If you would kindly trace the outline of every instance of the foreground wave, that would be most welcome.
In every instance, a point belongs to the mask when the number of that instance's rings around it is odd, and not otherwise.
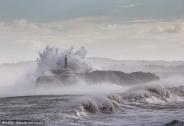
[[[184,86],[163,88],[164,87],[159,86],[151,87],[152,86],[142,88],[134,90],[135,89],[131,89],[126,92],[109,95],[93,96],[95,95],[89,96],[80,96],[80,97],[73,100],[72,105],[75,105],[79,107],[74,112],[72,109],[71,113],[74,117],[78,117],[83,116],[90,114],[101,114],[99,113],[107,114],[111,114],[120,112],[124,112],[124,110],[129,109],[133,109],[136,107],[140,107],[146,109],[150,109],[148,108],[155,109],[161,109],[173,107],[184,108],[184,106],[179,103],[184,103]]]
[[[148,86],[143,86],[140,88],[135,87],[125,92],[121,93],[105,94],[77,95],[40,96],[28,96],[20,97],[0,98],[0,118],[4,120],[5,119],[35,119],[46,120],[46,126],[53,126],[51,125],[59,126],[64,124],[69,126],[76,125],[95,125],[104,126],[115,125],[119,126],[123,125],[130,126],[134,125],[139,126],[145,125],[146,126],[165,126],[176,125],[182,126],[182,122],[174,121],[170,123],[167,123],[174,119],[184,120],[183,110],[184,110],[184,86],[174,87]]]

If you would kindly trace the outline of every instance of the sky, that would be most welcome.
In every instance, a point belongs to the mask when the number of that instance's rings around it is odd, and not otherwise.
[[[184,60],[184,0],[0,0],[0,63],[9,62],[16,62],[28,60],[34,60],[38,57],[38,52],[43,50],[47,45],[64,49],[73,46],[77,48],[84,46],[88,51],[88,57],[101,57],[125,60]]]

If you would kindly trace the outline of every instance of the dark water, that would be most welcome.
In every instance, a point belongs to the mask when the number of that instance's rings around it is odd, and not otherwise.
[[[123,106],[121,111],[116,110],[110,113],[102,113],[98,112],[94,113],[90,113],[86,111],[81,111],[81,103],[77,100],[84,96],[74,95],[69,96],[64,95],[60,96],[31,96],[23,97],[1,98],[0,101],[0,119],[3,120],[41,120],[45,121],[45,125],[48,126],[87,126],[85,125],[92,126],[161,126],[173,120],[179,120],[184,121],[184,103],[181,102],[179,103],[162,104],[132,104],[127,105],[128,107]]]

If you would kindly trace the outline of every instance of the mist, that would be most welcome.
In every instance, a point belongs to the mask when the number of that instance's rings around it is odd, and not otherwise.
[[[69,68],[78,73],[82,73],[87,72],[92,70],[92,64],[90,64],[86,58],[86,54],[87,52],[84,47],[79,48],[78,50],[74,50],[73,46],[63,51],[61,51],[57,48],[53,48],[47,46],[44,51],[39,53],[39,56],[36,61],[28,62],[21,62],[13,64],[2,64],[0,67],[0,77],[1,75],[0,84],[0,97],[24,96],[37,95],[71,95],[78,94],[76,95],[91,94],[108,94],[117,92],[121,92],[121,90],[125,90],[122,87],[116,84],[109,83],[97,83],[93,85],[88,84],[82,80],[77,81],[75,84],[67,85],[60,85],[59,87],[53,86],[37,87],[36,84],[36,80],[40,74],[45,73],[51,70],[56,69],[63,68],[64,66],[63,62],[64,64],[63,58],[64,60],[65,55],[67,55],[69,59]]]
[[[104,59],[99,60],[99,62],[89,62],[91,61],[95,61],[86,57],[87,52],[84,46],[76,50],[72,47],[63,51],[53,47],[46,47],[39,55],[36,61],[28,62],[23,62],[12,64],[6,64],[0,65],[0,77],[1,75],[0,84],[0,97],[26,96],[35,95],[105,95],[130,92],[134,93],[143,90],[145,91],[148,88],[164,88],[184,86],[184,80],[182,77],[182,70],[178,72],[178,68],[172,64],[177,64],[173,62],[164,64],[158,68],[159,73],[154,71],[154,73],[159,75],[160,79],[159,81],[146,83],[133,84],[129,85],[125,84],[120,84],[109,82],[96,82],[92,84],[85,81],[79,78],[79,80],[72,84],[67,85],[67,84],[56,86],[52,86],[52,84],[45,86],[41,86],[37,87],[36,80],[42,73],[46,73],[51,70],[55,69],[64,68],[63,59],[66,54],[69,58],[69,68],[70,68],[77,73],[83,73],[88,72],[94,70],[108,70],[113,63],[116,62],[119,66],[123,66],[119,69],[122,71],[129,69],[133,72],[137,72],[132,70],[132,67],[127,67],[124,70],[124,66],[127,62],[112,61],[109,59],[104,62]],[[175,68],[177,68],[177,74],[171,74],[167,77],[162,77],[163,73],[169,71],[163,71],[163,67],[170,66],[172,70]],[[151,68],[149,69],[145,69],[145,64],[139,64],[141,67],[143,72],[148,72],[148,70],[152,72],[152,65],[154,70],[154,62],[150,62],[146,63],[149,64]],[[137,66],[139,62],[132,62],[130,66]],[[111,64],[110,66],[108,65],[106,67],[102,64]],[[141,89],[138,91],[133,89]]]

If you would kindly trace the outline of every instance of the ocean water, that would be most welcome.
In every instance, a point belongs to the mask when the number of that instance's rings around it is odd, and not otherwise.
[[[178,65],[178,63],[155,63],[150,62],[142,64],[137,67],[138,63],[136,62],[131,66],[127,66],[126,66],[124,62],[120,63],[114,62],[120,65],[115,69],[115,65],[110,62],[103,70],[119,70],[127,72],[126,69],[131,70],[130,72],[140,71],[147,72],[151,72],[160,77],[160,80],[155,82],[134,84],[131,85],[121,84],[104,83],[90,84],[81,82],[67,86],[51,87],[44,87],[37,88],[35,82],[35,62],[27,65],[18,64],[1,66],[0,69],[0,120],[37,120],[44,121],[46,126],[184,126],[184,95],[183,62]],[[101,67],[105,64],[102,60],[102,66],[95,62],[96,67]],[[137,66],[135,70],[132,66]]]
[[[102,96],[90,95],[58,95],[53,96],[49,95],[43,96],[24,96],[16,97],[0,98],[0,120],[40,120],[45,121],[45,126],[108,126],[161,126],[173,120],[184,120],[184,104],[181,97],[180,101],[168,101],[169,97],[174,97],[173,94],[169,94],[169,96],[164,96],[153,94],[149,96],[143,97],[139,95],[126,96],[123,94],[115,94],[111,95]],[[180,96],[184,95],[180,91]]]

